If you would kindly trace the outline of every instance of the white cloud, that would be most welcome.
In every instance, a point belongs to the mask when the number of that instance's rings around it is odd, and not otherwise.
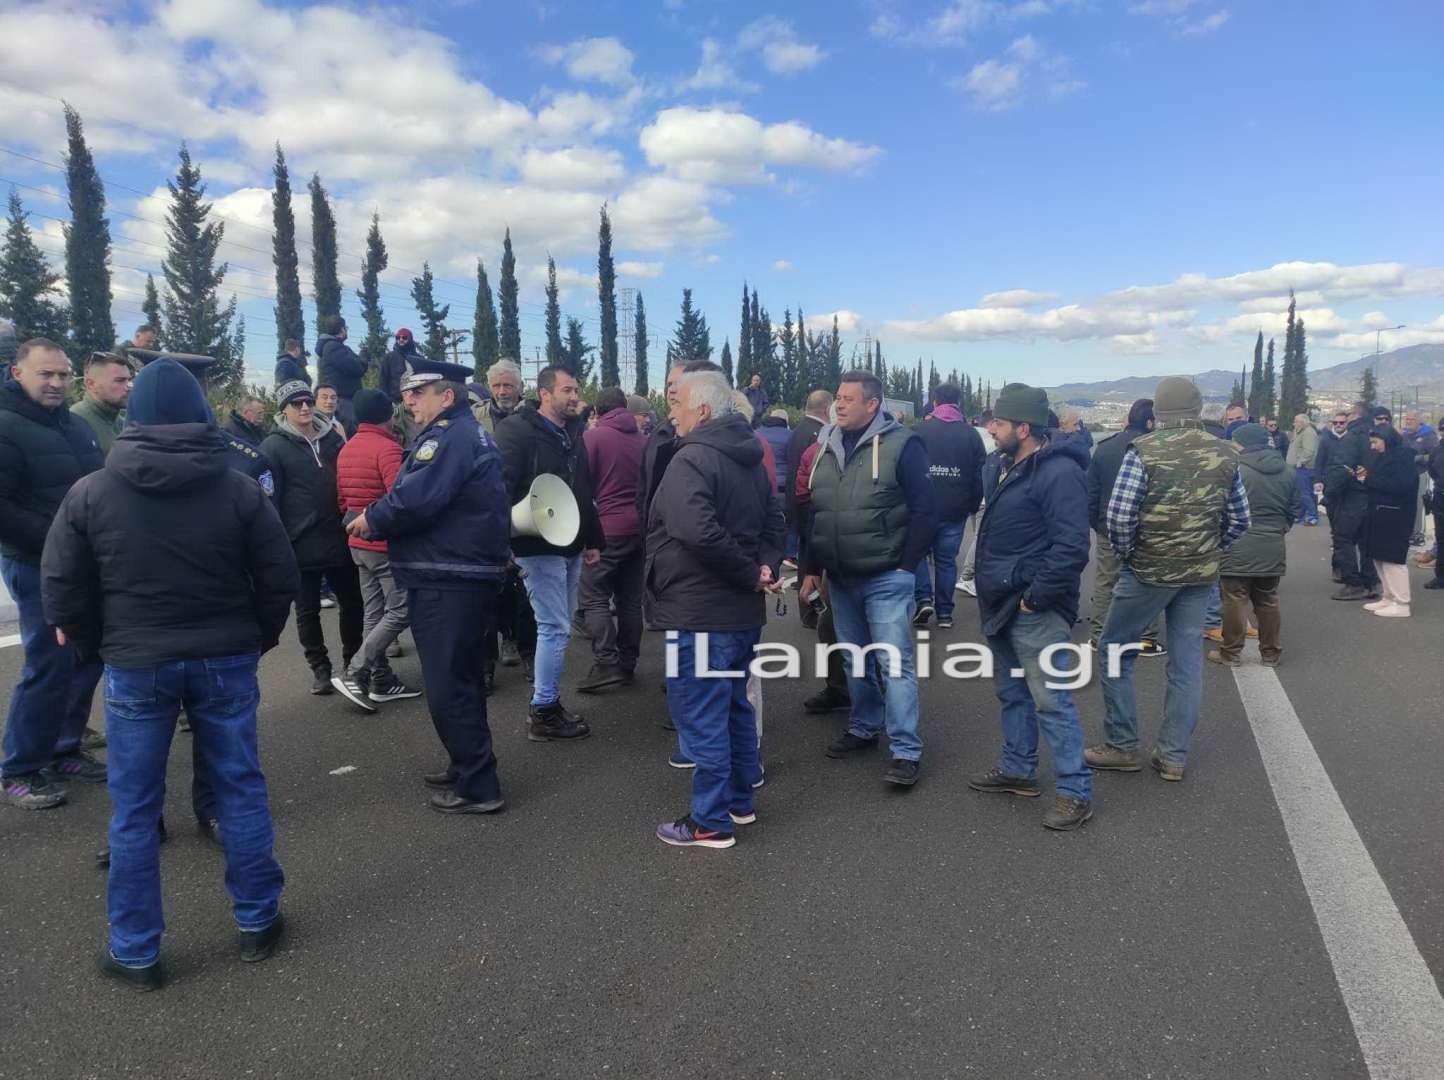
[[[1049,292],[1041,292],[1025,289],[1012,289],[988,293],[982,297],[978,304],[979,308],[1027,308],[1057,299],[1057,294]]]
[[[1230,18],[1231,12],[1227,9],[1222,9],[1196,21],[1186,23],[1180,28],[1183,34],[1191,36],[1205,36],[1214,32],[1221,28]]]
[[[1444,344],[1444,314],[1429,322],[1406,327],[1398,331],[1385,330],[1379,337],[1380,349],[1391,350],[1418,344]],[[1372,352],[1375,347],[1375,334],[1371,332],[1341,334],[1331,343],[1338,348],[1361,353]]]
[[[714,265],[721,262],[721,256],[715,253],[707,253],[703,258],[703,262],[709,265]]]
[[[964,78],[955,82],[957,88],[964,90],[978,107],[996,111],[1002,111],[1012,107],[1020,100],[1023,84],[1023,70],[1020,64],[1003,62],[996,59],[988,59],[975,65]]]
[[[572,147],[548,152],[530,147],[521,158],[520,174],[527,183],[550,188],[594,190],[607,190],[623,178],[625,173],[620,154],[615,151],[580,147]]]
[[[795,269],[791,261],[784,259],[778,259],[773,262],[772,269],[778,272],[787,272]]]
[[[1177,325],[1186,321],[1190,313],[1185,311],[1152,311],[1135,308],[1094,307],[1072,304],[1036,312],[1015,308],[982,308],[962,309],[928,320],[895,320],[885,324],[885,330],[902,336],[937,341],[974,341],[1002,338],[1022,340],[1044,337],[1062,341],[1105,338],[1142,334],[1163,326]]]
[[[774,74],[793,74],[814,68],[824,60],[827,54],[817,45],[800,40],[791,22],[772,16],[766,16],[751,23],[739,33],[738,44],[741,49],[759,52],[765,67]]]
[[[1218,30],[1229,21],[1232,12],[1224,7],[1198,19],[1192,14],[1202,0],[1145,0],[1134,4],[1128,9],[1132,14],[1159,18],[1176,32],[1188,36],[1205,36]]]
[[[806,316],[806,326],[816,334],[830,333],[835,318],[837,322],[840,335],[854,335],[860,332],[863,326],[863,319],[857,312],[845,309],[841,309],[837,311]]]
[[[1169,284],[1156,286],[1132,286],[1106,294],[1111,301],[1167,307],[1204,304],[1212,302],[1239,302],[1273,296],[1286,296],[1290,287],[1333,302],[1360,298],[1444,293],[1444,268],[1418,268],[1399,263],[1382,263],[1342,266],[1330,263],[1297,261],[1277,264],[1269,268],[1216,278],[1200,274],[1184,274]]]
[[[705,38],[702,43],[702,55],[697,71],[677,85],[680,92],[724,90],[737,93],[756,93],[761,87],[742,78],[730,62],[722,43],[712,38]]]
[[[1033,78],[1040,78],[1048,95],[1055,98],[1074,93],[1086,87],[1087,83],[1072,76],[1070,60],[1060,54],[1053,52],[1031,35],[1024,35],[1012,40],[1003,57],[987,59],[976,64],[964,77],[952,80],[950,86],[966,93],[977,107],[994,111],[1002,111],[1017,105],[1024,97],[1026,84]]]
[[[622,278],[636,278],[653,279],[661,276],[665,265],[661,262],[625,261],[616,262],[616,273]]]
[[[838,138],[828,138],[795,121],[766,125],[746,114],[723,108],[698,109],[689,107],[674,107],[659,112],[652,123],[640,131],[639,142],[650,164],[664,168],[682,179],[714,183],[758,183],[770,179],[767,166],[793,166],[835,171],[857,170],[882,153],[878,148]]]
[[[628,85],[634,78],[632,67],[635,55],[616,38],[608,36],[578,40],[565,45],[542,46],[537,52],[546,63],[563,66],[570,77],[578,81],[594,81],[616,85]]]

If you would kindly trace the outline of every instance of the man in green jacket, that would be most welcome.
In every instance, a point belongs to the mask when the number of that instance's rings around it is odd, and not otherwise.
[[[94,432],[103,454],[108,457],[116,437],[124,427],[124,409],[130,393],[133,371],[124,357],[117,353],[96,352],[86,360],[83,379],[84,395],[70,410],[73,415],[84,420]]]
[[[1246,424],[1235,431],[1232,441],[1239,450],[1239,468],[1248,498],[1250,524],[1247,532],[1223,554],[1220,565],[1223,645],[1207,653],[1209,662],[1237,667],[1247,632],[1250,605],[1257,619],[1262,663],[1277,666],[1281,653],[1280,639],[1281,621],[1278,586],[1286,570],[1286,534],[1300,515],[1301,491],[1282,455],[1269,446],[1269,432],[1258,424]]]

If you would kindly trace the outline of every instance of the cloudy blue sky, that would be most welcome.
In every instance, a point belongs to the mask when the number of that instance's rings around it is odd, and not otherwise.
[[[560,264],[564,307],[597,333],[594,273],[597,207],[611,205],[621,282],[644,293],[657,357],[685,285],[694,289],[718,344],[736,332],[741,281],[754,283],[777,323],[786,307],[841,326],[847,344],[873,334],[889,356],[1037,383],[1237,366],[1259,331],[1282,337],[1283,296],[1297,289],[1316,368],[1373,350],[1376,328],[1405,323],[1383,346],[1444,341],[1444,158],[1439,131],[1444,8],[1432,0],[1368,4],[1222,0],[852,0],[783,4],[678,0],[472,2],[433,0],[412,6],[234,1],[0,3],[0,180],[17,184],[48,249],[59,252],[62,139],[59,98],[79,107],[111,189],[118,323],[133,326],[145,272],[160,265],[165,182],[179,139],[188,139],[226,226],[230,278],[248,320],[250,368],[264,373],[276,348],[271,304],[269,170],[273,142],[284,144],[297,188],[316,170],[336,197],[349,313],[370,212],[378,210],[393,259],[382,294],[391,327],[413,323],[408,281],[429,259],[456,326],[470,326],[475,260],[483,257],[495,282],[502,230],[510,224],[522,269],[524,351],[542,343],[541,289],[547,252]]]

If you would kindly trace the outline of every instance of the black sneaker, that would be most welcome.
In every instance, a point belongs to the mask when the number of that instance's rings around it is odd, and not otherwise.
[[[595,693],[614,686],[621,685],[627,680],[620,666],[616,664],[594,664],[587,676],[577,687],[578,691],[584,693]]]
[[[371,686],[367,695],[370,701],[381,703],[402,699],[421,697],[422,691],[409,687],[393,675],[384,683],[376,683]]]
[[[1371,599],[1370,590],[1362,586],[1354,585],[1344,585],[1341,589],[1332,594],[1331,599],[1345,601],[1357,601]]]
[[[850,710],[850,697],[844,692],[839,692],[830,687],[825,687],[823,690],[805,699],[803,705],[806,713],[817,715]]]
[[[878,744],[878,737],[866,738],[857,736],[846,730],[827,745],[826,756],[837,760],[864,751],[876,748]]]
[[[1007,793],[1026,797],[1036,797],[1041,793],[1036,778],[1031,779],[1007,775],[995,767],[986,772],[975,775],[968,780],[968,787],[974,791]]]
[[[266,928],[254,931],[239,931],[238,940],[241,960],[249,963],[260,962],[269,958],[282,935],[284,928],[283,918],[279,913],[275,920]]]
[[[91,783],[105,783],[107,779],[106,766],[84,751],[77,750],[56,758],[45,771],[55,780],[79,780]]]
[[[1069,831],[1077,828],[1092,817],[1091,802],[1079,800],[1065,795],[1056,795],[1053,807],[1043,815],[1042,823],[1045,828],[1056,831]]]
[[[937,626],[939,630],[945,630],[952,629],[954,624],[953,617],[949,615],[947,616],[939,616],[937,620]]]
[[[330,681],[333,688],[354,705],[369,713],[374,713],[378,711],[375,705],[367,699],[368,684],[355,674],[337,677],[333,677]]]
[[[41,810],[60,806],[66,802],[67,796],[65,789],[54,783],[43,771],[4,777],[0,784],[0,800],[24,810]]]
[[[559,702],[548,706],[531,706],[529,714],[528,737],[530,741],[569,741],[583,739],[589,736],[590,728],[583,720],[568,712]]]
[[[310,692],[314,695],[320,696],[333,694],[332,673],[329,666],[313,668],[313,681]]]
[[[102,952],[98,960],[98,968],[102,974],[138,992],[148,992],[162,988],[165,980],[159,961],[143,967],[133,967],[122,964],[113,957],[107,947]]]
[[[920,770],[920,762],[912,760],[894,758],[884,774],[883,781],[896,785],[910,787],[916,784]]]
[[[432,796],[429,801],[430,808],[437,812],[450,815],[473,814],[487,814],[499,812],[505,809],[507,803],[502,799],[487,801],[475,801],[466,799],[450,791],[442,791]]]
[[[924,602],[918,606],[913,621],[914,627],[923,627],[927,626],[935,611],[934,605],[929,602]]]

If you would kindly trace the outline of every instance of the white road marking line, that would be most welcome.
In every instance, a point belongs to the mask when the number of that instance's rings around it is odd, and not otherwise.
[[[353,765],[346,765],[329,771],[329,775],[336,776],[346,775],[353,772],[357,771],[357,767]]]
[[[14,635],[0,636],[0,648],[6,648],[20,645],[22,640],[21,635]]]
[[[1274,671],[1253,663],[1234,670],[1234,676],[1340,989],[1371,1077],[1377,1080],[1437,1080],[1444,1072],[1444,998]]]

